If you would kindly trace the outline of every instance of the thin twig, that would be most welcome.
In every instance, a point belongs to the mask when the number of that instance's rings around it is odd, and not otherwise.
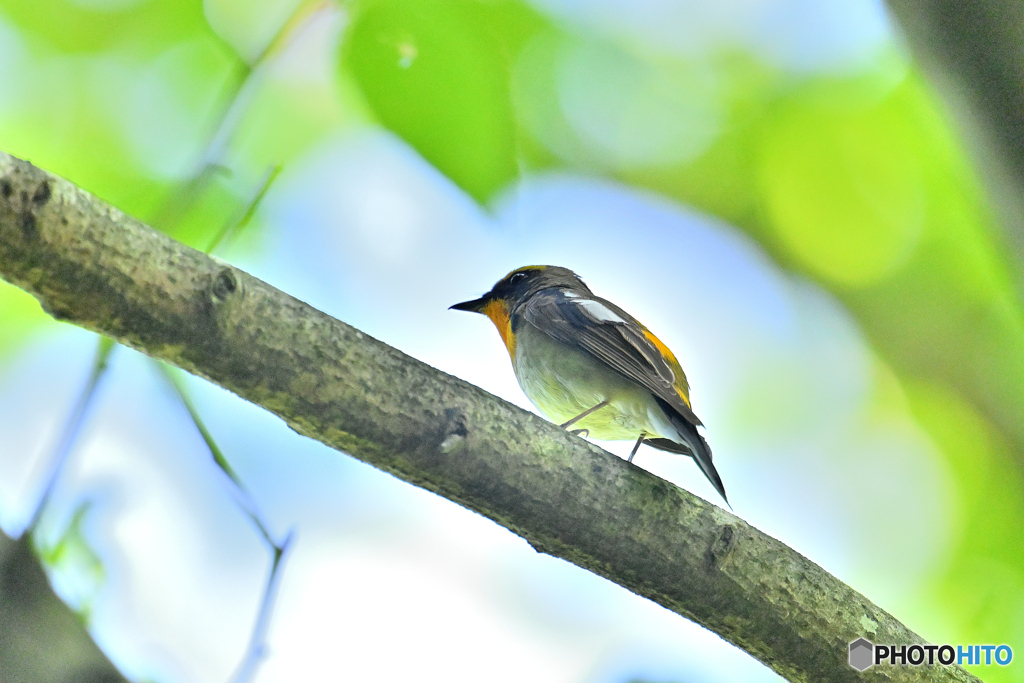
[[[292,529],[288,534],[281,545],[274,547],[274,554],[267,583],[254,625],[246,655],[232,679],[232,683],[245,683],[252,679],[260,662],[266,655],[265,643],[273,607],[279,587],[284,557],[295,535]]]
[[[188,393],[179,371],[163,362],[154,361],[162,375],[174,391],[181,404],[186,410],[198,432],[202,437],[216,465],[228,478],[233,485],[233,491],[241,507],[258,531],[272,553],[271,567],[246,654],[232,680],[236,683],[245,683],[254,675],[258,664],[265,654],[265,638],[279,582],[283,558],[293,536],[291,530],[281,544],[276,543],[257,509],[253,499],[235,470],[230,465],[212,435],[206,427]]]
[[[276,550],[281,547],[274,541],[270,532],[264,523],[253,499],[235,470],[233,469],[198,413],[180,376],[180,372],[163,362],[154,361],[162,376],[166,380],[185,409],[208,449],[217,467],[226,475],[233,485],[233,489],[244,512],[250,519],[268,545]]]
[[[228,235],[238,232],[248,225],[271,185],[280,173],[283,167],[279,164],[272,168],[266,173],[262,182],[253,197],[236,218],[226,221],[222,227],[214,236],[203,251],[208,254],[212,253]]]
[[[86,415],[95,395],[99,383],[109,366],[109,358],[116,345],[111,338],[100,335],[89,376],[71,412],[50,457],[51,467],[46,486],[38,504],[27,526],[27,530],[31,533],[35,532],[50,501],[68,456],[83,424]]]

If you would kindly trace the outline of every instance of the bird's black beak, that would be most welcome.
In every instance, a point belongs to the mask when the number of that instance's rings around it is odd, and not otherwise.
[[[480,313],[486,302],[486,297],[481,297],[481,298],[469,301],[467,301],[455,304],[449,307],[449,310],[456,310],[474,312]]]

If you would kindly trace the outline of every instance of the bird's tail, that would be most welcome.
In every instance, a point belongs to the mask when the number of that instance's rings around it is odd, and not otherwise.
[[[654,447],[665,451],[688,455],[692,457],[706,477],[727,504],[729,505],[724,486],[712,460],[712,453],[710,447],[706,441],[698,432],[695,426],[671,409],[668,405],[664,403],[663,408],[665,413],[676,430],[681,443],[668,439],[661,438],[649,439],[644,442]]]

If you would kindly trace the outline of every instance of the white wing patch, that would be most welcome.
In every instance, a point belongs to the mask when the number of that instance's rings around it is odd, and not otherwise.
[[[587,315],[592,319],[599,322],[605,322],[625,324],[626,321],[602,304],[593,300],[581,299],[572,301],[572,303],[584,309]]]

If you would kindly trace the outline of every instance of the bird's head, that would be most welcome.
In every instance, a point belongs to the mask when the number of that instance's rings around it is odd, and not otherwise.
[[[515,336],[512,330],[512,315],[516,308],[537,292],[554,287],[568,289],[583,295],[589,295],[590,291],[580,278],[571,270],[562,267],[541,265],[522,267],[512,271],[496,283],[490,290],[480,298],[455,304],[450,309],[480,313],[486,315],[496,327],[511,356],[515,355]]]
[[[558,287],[589,294],[589,289],[573,271],[563,267],[546,265],[523,266],[510,272],[495,284],[490,291],[479,298],[452,305],[449,309],[481,313],[493,319],[500,308],[506,318],[516,306],[537,292],[547,288]]]

